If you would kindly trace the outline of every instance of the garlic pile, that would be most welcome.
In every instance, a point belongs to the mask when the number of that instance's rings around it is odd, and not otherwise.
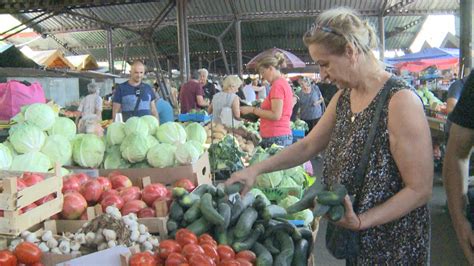
[[[25,241],[37,244],[40,249],[44,252],[49,252],[59,254],[70,254],[76,256],[102,250],[120,245],[133,246],[139,244],[141,251],[153,251],[159,244],[158,238],[150,234],[147,227],[143,224],[139,224],[136,214],[132,213],[122,217],[119,210],[112,206],[106,207],[106,214],[101,215],[90,221],[86,222],[78,232],[74,233],[63,233],[63,235],[55,238],[50,230],[44,231],[40,237],[35,233],[27,231],[21,232],[21,237],[13,240],[10,244],[9,249],[14,250],[19,243]]]

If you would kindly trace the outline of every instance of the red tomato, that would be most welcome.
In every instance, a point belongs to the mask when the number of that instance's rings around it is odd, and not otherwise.
[[[239,261],[231,259],[230,259],[223,261],[218,264],[218,266],[240,266],[240,265]]]
[[[13,253],[11,251],[7,250],[4,250],[0,251],[0,265],[5,266],[16,266],[17,264],[17,259]]]
[[[20,263],[29,264],[40,262],[43,254],[36,244],[35,244],[28,242],[22,242],[15,247],[14,253]]]
[[[253,266],[253,264],[247,260],[242,258],[238,258],[236,259],[240,265],[241,266]]]
[[[256,261],[256,254],[253,252],[249,250],[243,250],[245,251],[241,251],[236,254],[235,257],[237,259],[241,258],[250,262],[253,263]]]
[[[217,243],[212,236],[206,233],[199,236],[198,240],[199,244],[202,244],[202,242],[207,242],[216,243],[216,245],[217,247]]]
[[[193,182],[188,179],[184,178],[182,178],[174,183],[173,187],[181,187],[185,189],[189,192],[193,191],[195,188],[195,186]]]
[[[23,175],[23,180],[22,180],[27,187],[33,186],[34,185],[44,180],[44,177],[38,174],[27,172],[26,171]]]
[[[190,266],[212,266],[216,265],[212,260],[212,259],[207,257],[203,254],[200,254],[199,253],[192,255],[192,256],[189,260],[189,262]]]
[[[37,263],[30,264],[27,266],[46,266],[41,262],[35,262]]]
[[[202,244],[200,245],[204,251],[204,253],[207,257],[211,258],[215,263],[219,262],[219,255],[217,252],[217,251],[216,247],[210,244]]]
[[[182,255],[184,255],[187,260],[188,258],[188,260],[194,255],[199,253],[200,254],[204,254],[204,251],[202,247],[196,244],[194,244],[190,243],[185,245],[182,250]]]
[[[129,265],[132,266],[156,266],[156,261],[153,255],[148,252],[142,252],[133,254],[130,260]]]
[[[170,239],[159,242],[159,248],[158,246],[159,256],[164,259],[165,259],[172,253],[181,253],[181,247],[175,240],[171,240]]]
[[[206,240],[202,240],[199,242],[199,246],[200,244],[201,246],[205,244],[208,244],[214,247],[215,248],[217,248],[218,245],[216,241],[215,240],[211,240],[205,239]]]
[[[184,263],[187,263],[187,261],[185,257],[179,253],[173,252],[174,253],[170,253],[165,262],[165,266],[176,266],[180,265]]]
[[[198,240],[195,234],[191,231],[187,229],[184,228],[177,230],[175,238],[178,243],[183,247],[188,244],[197,244],[198,242]]]
[[[220,245],[217,247],[217,251],[222,262],[223,261],[229,259],[234,259],[235,255],[235,253],[233,249],[230,246],[226,245]]]

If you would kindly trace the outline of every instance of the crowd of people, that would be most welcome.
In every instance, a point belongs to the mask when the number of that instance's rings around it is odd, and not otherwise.
[[[258,62],[256,70],[263,81],[250,77],[244,80],[231,74],[222,81],[222,89],[217,89],[214,83],[208,81],[208,72],[204,68],[194,72],[189,81],[180,86],[178,99],[181,114],[196,109],[204,109],[213,114],[213,121],[237,125],[245,115],[252,114],[260,119],[261,146],[266,147],[277,144],[286,148],[270,158],[233,174],[226,184],[240,182],[244,184],[244,194],[252,187],[258,175],[297,166],[325,151],[322,181],[328,185],[343,184],[357,200],[352,202],[348,195],[344,200],[345,215],[333,225],[357,232],[359,248],[355,256],[345,258],[348,265],[388,264],[423,265],[429,264],[431,223],[427,204],[432,194],[433,174],[433,154],[430,131],[424,112],[423,103],[415,90],[402,79],[386,71],[371,51],[379,46],[374,29],[350,8],[335,8],[319,14],[310,30],[304,36],[304,42],[312,58],[320,67],[321,79],[337,86],[327,90],[307,78],[300,77],[295,85],[301,88],[296,93],[282,72],[285,61],[282,54],[264,57]],[[471,224],[465,217],[464,208],[466,191],[467,161],[474,143],[474,73],[462,82],[463,92],[457,91],[456,98],[460,98],[449,117],[452,123],[444,171],[449,207],[455,229],[464,252],[470,264],[474,263],[473,247],[474,239]],[[120,112],[125,120],[132,116],[153,115],[161,120],[172,121],[172,108],[161,101],[154,90],[142,81],[145,68],[142,62],[133,63],[129,81],[118,85],[113,94],[113,119]],[[378,126],[374,140],[369,152],[362,185],[358,186],[354,178],[355,172],[361,160],[368,134],[374,123]],[[84,114],[81,120],[87,120],[89,113],[100,117],[99,102],[94,87],[90,85],[89,93],[80,109]],[[290,121],[294,112],[309,125],[310,131],[304,139],[293,143]],[[260,107],[247,105],[257,100],[262,100]],[[382,108],[378,120],[374,120],[379,104]]]

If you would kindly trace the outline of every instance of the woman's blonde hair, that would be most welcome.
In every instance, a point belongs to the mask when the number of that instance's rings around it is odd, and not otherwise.
[[[225,78],[222,84],[223,90],[223,91],[227,91],[232,87],[239,88],[242,84],[242,80],[236,75],[230,75]]]
[[[278,52],[274,55],[269,55],[264,57],[260,60],[258,61],[256,70],[257,69],[258,70],[262,68],[268,68],[272,65],[275,69],[279,70],[286,67],[285,57],[284,56],[281,52]]]
[[[378,40],[373,27],[366,21],[361,19],[358,13],[350,8],[342,7],[339,8],[331,9],[324,12],[317,17],[313,25],[309,31],[305,33],[303,40],[306,46],[313,44],[322,44],[331,54],[340,55],[344,53],[348,43],[352,44],[357,49],[365,55],[371,54],[371,50],[377,48],[378,44]]]

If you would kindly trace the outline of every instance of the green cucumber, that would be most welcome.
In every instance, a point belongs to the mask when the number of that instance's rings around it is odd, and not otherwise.
[[[260,211],[264,209],[267,205],[265,201],[261,195],[257,195],[253,204],[253,206],[256,210]]]
[[[271,254],[275,255],[280,253],[280,250],[274,246],[273,241],[274,243],[274,239],[271,237],[269,237],[264,240],[264,245]]]
[[[324,215],[330,210],[331,206],[318,203],[315,207],[314,206],[313,213],[314,217],[320,217]]]
[[[260,243],[256,242],[252,248],[251,250],[255,253],[257,257],[256,262],[256,266],[272,266],[273,264],[273,258],[271,253],[261,244]]]
[[[194,189],[191,193],[191,194],[195,194],[196,195],[201,196],[205,193],[207,193],[209,189],[212,185],[208,184],[203,184],[201,185],[200,185]]]
[[[220,226],[224,225],[225,221],[224,219],[213,206],[213,204],[212,195],[209,193],[205,193],[201,198],[200,205],[200,209],[203,216],[209,223]]]
[[[336,222],[338,221],[344,216],[345,210],[343,205],[338,205],[336,206],[332,206],[330,210],[328,212],[328,216],[331,221]]]
[[[323,191],[317,195],[317,202],[321,204],[333,206],[338,205],[342,203],[343,198],[341,199],[338,194],[332,191]]]
[[[184,213],[184,221],[188,222],[186,223],[191,223],[197,219],[201,216],[200,203],[201,200],[199,198],[198,200],[194,202],[192,206],[187,210]]]
[[[201,217],[186,227],[187,229],[192,231],[192,232],[198,236],[199,236],[204,233],[208,232],[211,227],[211,224],[203,217]]]
[[[183,218],[184,213],[183,209],[180,205],[177,200],[175,200],[171,202],[169,214],[170,218],[176,221],[181,221]]]
[[[306,266],[308,263],[309,248],[309,244],[307,240],[303,238],[301,239],[295,243],[294,248],[294,254],[291,266]]]
[[[280,248],[281,252],[277,255],[275,259],[274,266],[286,266],[291,265],[292,259],[293,259],[294,249],[294,245],[293,240],[290,236],[290,235],[284,233],[283,233],[276,234],[277,241],[280,243]]]
[[[189,192],[185,189],[181,187],[174,187],[172,190],[172,195],[174,199],[175,197],[175,199],[183,197],[185,195],[189,194]]]
[[[170,218],[167,222],[167,228],[168,232],[175,231],[178,229],[178,223],[175,221],[171,219]]]
[[[183,207],[188,208],[192,206],[194,202],[198,200],[200,197],[198,195],[192,194],[186,194],[188,195],[184,195],[179,201],[179,202]]]
[[[242,201],[244,209],[250,206],[254,203],[255,199],[255,195],[252,193],[247,193],[242,199]]]
[[[224,190],[227,195],[230,195],[235,193],[239,193],[242,189],[244,185],[242,183],[238,182],[232,184],[231,185],[225,186],[225,190]]]
[[[224,222],[222,226],[221,226],[223,230],[227,229],[230,224],[231,212],[231,207],[226,203],[219,203],[218,208],[218,213],[224,218]]]
[[[232,247],[236,253],[244,250],[250,250],[256,242],[261,235],[263,235],[263,234],[265,230],[263,225],[259,224],[255,226],[252,232],[244,241],[240,241],[235,243],[233,243]]]
[[[218,187],[216,189],[216,197],[219,198],[225,198],[226,194],[222,188]]]
[[[339,198],[341,201],[342,202],[344,198],[348,193],[348,191],[344,185],[340,184],[334,184],[332,187],[332,191],[337,194]]]
[[[253,225],[257,219],[258,215],[257,211],[254,208],[250,207],[246,209],[245,210],[240,216],[234,230],[234,236],[237,238],[241,238],[245,237],[250,234]]]
[[[297,230],[296,226],[288,222],[289,221],[285,221],[280,223],[273,226],[269,227],[265,233],[265,238],[267,238],[273,235],[281,233],[280,232],[280,231],[291,236],[292,236],[293,239],[297,241],[301,239],[302,237],[301,233]]]
[[[287,215],[287,211],[283,207],[276,205],[268,205],[263,211],[262,218],[266,221],[268,221],[272,219],[273,218],[282,217],[286,217]]]
[[[313,205],[313,201],[318,195],[320,193],[325,189],[325,185],[322,183],[321,179],[316,179],[314,183],[308,188],[306,190],[303,195],[302,199],[287,208],[288,213],[293,214],[291,213],[296,213],[301,211],[312,207]]]
[[[231,217],[230,224],[233,225],[237,222],[240,216],[244,210],[245,209],[241,199],[240,196],[237,196],[235,201],[231,209]]]

